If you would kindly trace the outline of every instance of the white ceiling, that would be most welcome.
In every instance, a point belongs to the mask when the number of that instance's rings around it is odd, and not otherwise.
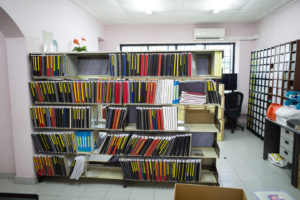
[[[210,23],[227,23],[250,22],[254,22],[271,12],[273,12],[296,0],[70,0],[97,17],[103,24],[110,25],[152,24],[187,24]],[[220,13],[214,14],[213,12],[214,9],[220,9]],[[152,14],[145,14],[147,9],[152,10]]]

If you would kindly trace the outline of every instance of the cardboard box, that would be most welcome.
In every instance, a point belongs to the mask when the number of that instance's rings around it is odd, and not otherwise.
[[[186,109],[185,110],[185,120],[184,118],[185,123],[214,123],[214,113],[211,113],[210,110],[205,110],[194,108],[188,108]]]
[[[247,200],[246,196],[243,190],[242,189],[226,188],[214,186],[204,186],[200,185],[184,184],[175,184],[174,196],[174,200]]]

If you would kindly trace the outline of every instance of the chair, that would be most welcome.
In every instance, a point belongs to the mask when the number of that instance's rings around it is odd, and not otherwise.
[[[243,93],[239,92],[230,92],[232,93],[225,94],[225,116],[227,117],[227,121],[232,133],[234,133],[234,129],[237,127],[240,127],[244,132],[244,127],[240,125],[237,124],[237,120],[241,113],[241,109],[243,100]]]

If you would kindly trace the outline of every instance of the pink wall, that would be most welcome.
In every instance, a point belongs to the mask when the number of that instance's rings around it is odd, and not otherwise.
[[[99,50],[104,51],[112,51],[119,50],[119,44],[140,43],[185,43],[202,42],[200,41],[194,41],[193,38],[194,28],[199,27],[221,27],[226,29],[226,36],[245,36],[252,35],[256,34],[256,26],[252,23],[247,24],[213,24],[191,25],[153,25],[111,26],[105,26],[104,33],[104,41],[100,42]]]
[[[239,56],[235,59],[238,64],[239,68],[238,75],[238,80],[237,82],[238,88],[236,88],[244,94],[244,98],[242,108],[242,114],[246,114],[248,109],[249,88],[250,68],[250,59],[251,55],[250,52],[256,49],[256,41],[242,41],[238,42],[239,46],[237,51],[239,52]]]
[[[32,131],[31,126],[31,122],[30,118],[29,109],[31,102],[29,94],[28,83],[30,79],[30,75],[29,64],[28,56],[26,50],[26,42],[24,38],[6,38],[7,46],[8,76],[10,94],[11,106],[12,123],[13,133],[13,142],[15,157],[16,177],[33,177],[35,176],[32,159],[33,152],[33,148],[30,135]]]
[[[274,13],[270,14],[257,23],[258,32],[260,36],[257,42],[257,49],[261,49],[269,47],[294,40],[300,39],[300,28],[299,24],[300,14],[300,1],[295,1],[295,2],[282,9],[281,9]]]
[[[246,24],[212,24],[190,25],[151,25],[129,26],[105,26],[104,37],[104,41],[100,42],[99,47],[100,51],[112,51],[119,50],[119,44],[142,43],[186,43],[203,42],[201,41],[194,41],[193,36],[194,28],[199,27],[224,27],[226,31],[226,37],[247,36],[251,36],[257,34],[256,29],[256,24],[252,23]],[[243,113],[247,113],[248,99],[249,74],[250,52],[255,50],[255,41],[236,41],[236,57],[235,68],[239,71],[238,82],[238,90],[244,93]]]
[[[12,134],[10,134],[12,139],[8,141],[0,147],[6,150],[4,155],[0,154],[0,160],[9,159],[11,170],[10,172],[3,168],[7,167],[1,161],[0,168],[0,173],[15,172],[17,178],[30,178],[35,177],[34,167],[32,160],[32,156],[34,152],[30,135],[32,131],[29,110],[31,103],[28,87],[28,82],[31,80],[30,75],[30,70],[28,55],[30,51],[42,51],[42,30],[50,31],[54,33],[54,39],[58,40],[59,51],[71,51],[71,42],[74,36],[82,36],[86,37],[89,51],[98,51],[98,37],[103,37],[103,26],[96,18],[79,8],[68,0],[28,0],[24,1],[8,0],[0,0],[1,7],[5,10],[25,36],[24,38],[6,38],[6,46],[7,64],[1,65],[7,70],[7,75],[1,73],[1,83],[4,82],[2,75],[6,76],[5,87],[9,86],[9,92],[11,111]],[[0,111],[10,108],[2,106],[2,94],[1,97]],[[0,93],[7,91],[0,87]],[[1,138],[0,143],[6,141]],[[15,30],[13,28],[8,30]]]
[[[6,41],[0,30],[0,72],[1,70],[0,77],[0,111],[1,109],[0,116],[0,125],[1,129],[0,134],[0,156],[1,162],[0,169],[0,173],[15,173],[14,153],[13,144],[11,116],[11,104],[9,92],[8,75],[7,60],[6,45]]]
[[[28,0],[24,1],[8,0],[0,0],[0,4],[2,7],[16,23],[25,36],[27,41],[29,51],[42,51],[42,30],[48,31],[53,33],[55,38],[58,42],[59,51],[72,51],[72,41],[75,36],[79,37],[84,36],[87,40],[87,46],[90,51],[98,51],[98,37],[103,37],[103,25],[95,17],[81,9],[76,5],[67,0]]]

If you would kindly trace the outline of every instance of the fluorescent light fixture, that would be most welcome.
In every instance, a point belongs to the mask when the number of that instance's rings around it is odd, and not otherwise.
[[[151,15],[152,14],[152,10],[149,8],[147,8],[146,7],[145,12],[147,15]]]
[[[215,14],[217,14],[222,10],[218,8],[216,9],[214,9],[213,12]]]
[[[235,6],[237,2],[237,0],[211,0],[212,11],[214,14],[218,14],[219,13],[223,10],[229,9]]]
[[[132,8],[137,12],[142,12],[148,15],[150,15],[154,12],[159,12],[161,5],[161,1],[159,0],[127,0],[129,5],[132,5]],[[117,0],[120,1],[122,0]]]

